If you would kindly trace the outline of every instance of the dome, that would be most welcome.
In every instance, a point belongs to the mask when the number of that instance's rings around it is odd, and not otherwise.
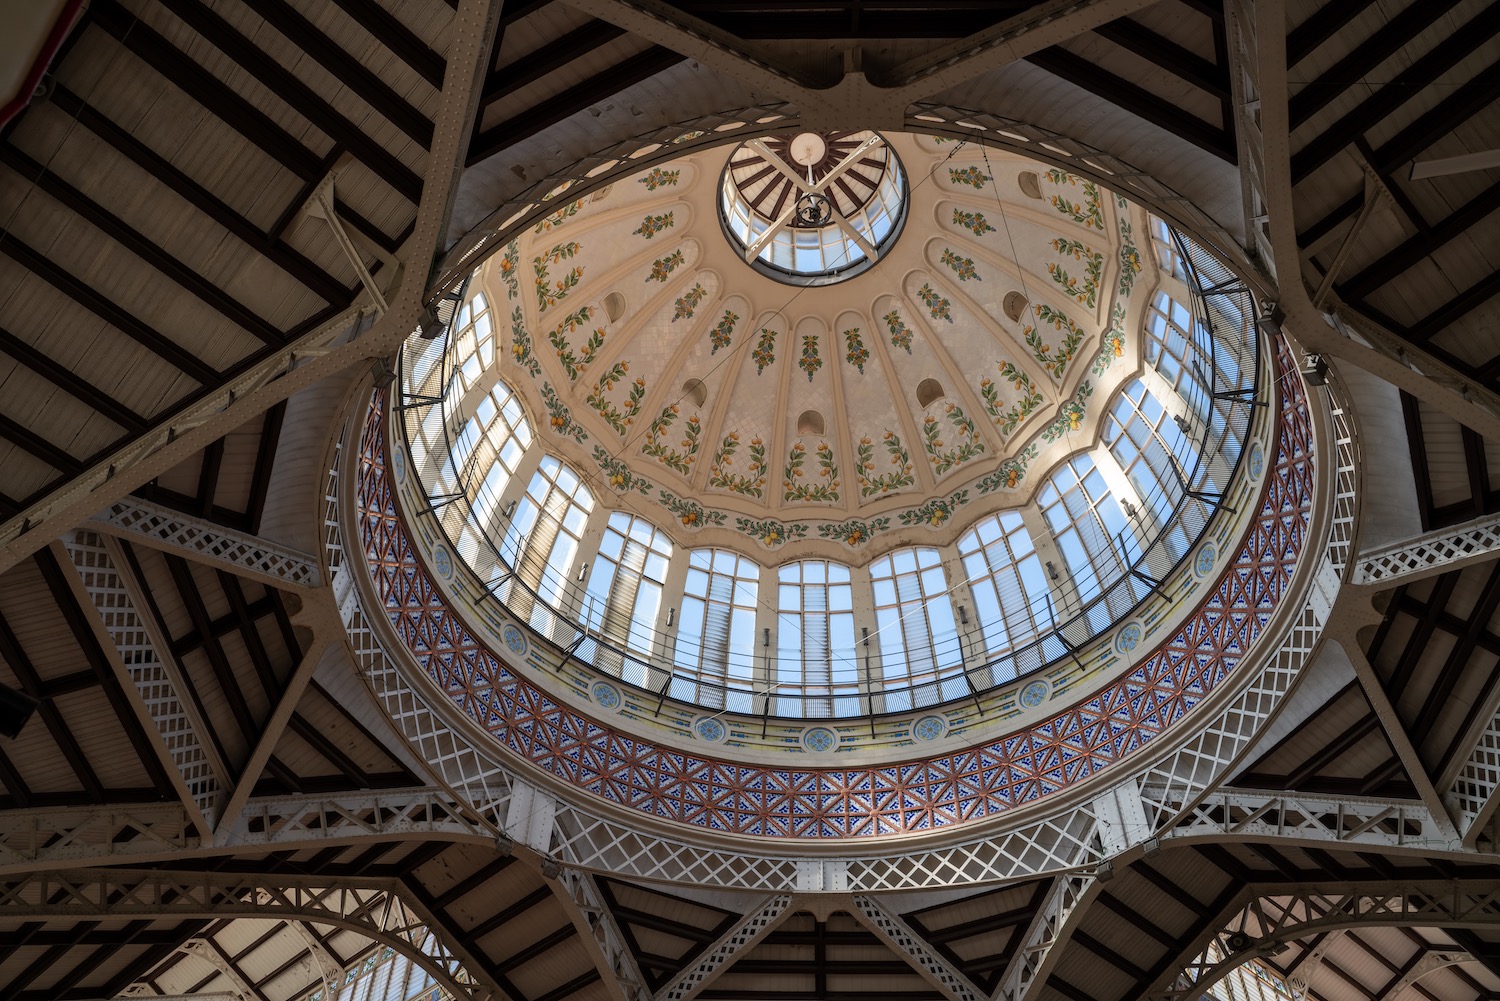
[[[1219,296],[1209,310],[1184,255],[1196,248],[1126,199],[1065,171],[977,145],[913,135],[796,133],[691,153],[560,204],[474,272],[442,337],[414,337],[403,356],[402,428],[443,566],[466,566],[474,585],[537,635],[604,677],[710,712],[707,734],[723,736],[722,714],[842,719],[911,712],[1011,686],[1010,700],[1046,701],[1059,686],[1020,683],[1123,623],[1192,556],[1210,568],[1218,549],[1198,545],[1236,513],[1220,509],[1249,438],[1258,365],[1248,297]],[[798,202],[826,200],[799,221]]]

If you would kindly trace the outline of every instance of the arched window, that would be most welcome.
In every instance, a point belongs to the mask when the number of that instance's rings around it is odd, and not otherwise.
[[[1020,513],[1007,510],[981,521],[959,539],[958,548],[966,574],[987,660],[1000,657],[1027,645],[1054,625],[1054,613],[1047,576]],[[1039,666],[1048,659],[1040,648],[1018,662],[1014,658],[989,681],[997,685]]]
[[[575,471],[551,455],[544,456],[509,524],[500,552],[524,588],[507,587],[507,603],[517,615],[530,620],[533,628],[550,632],[550,623],[557,620],[548,607],[562,610],[564,619],[577,621],[563,605],[577,606],[570,576],[583,530],[595,499]],[[535,591],[542,604],[534,605],[528,591]]]
[[[887,686],[926,686],[916,693],[886,691],[887,710],[904,709],[916,704],[929,704],[964,694],[960,673],[963,662],[952,605],[939,551],[930,547],[900,549],[873,562],[870,567],[882,677]],[[940,688],[940,678],[948,681]]]
[[[1182,257],[1174,240],[1169,226],[1160,218],[1152,216],[1150,222],[1152,244],[1161,270],[1181,280],[1186,280],[1186,270]]]
[[[652,656],[662,602],[662,591],[673,550],[671,542],[648,520],[622,512],[612,513],[589,578],[579,619],[615,647],[622,646],[641,657],[641,661],[628,660],[611,651],[599,651],[594,658],[595,665],[611,670],[627,681],[640,685],[647,684],[646,663]]]
[[[459,373],[465,390],[472,388],[483,372],[494,363],[494,333],[492,317],[486,298],[482,292],[476,292],[472,299],[461,307],[453,325],[454,333],[450,340],[453,347],[454,366]]]
[[[473,565],[490,562],[483,557],[490,548],[483,539],[500,537],[499,524],[502,497],[533,440],[532,430],[517,396],[506,383],[498,382],[476,406],[473,417],[464,432],[474,440],[468,449],[471,468],[463,485],[473,503],[466,520],[457,536],[460,555]],[[452,505],[449,510],[463,514],[463,505]],[[451,516],[445,511],[444,520],[446,525]]]
[[[807,560],[785,565],[778,570],[776,665],[772,683],[803,691],[801,716],[851,715],[863,710],[852,705],[835,713],[835,696],[858,697],[858,665],[849,567],[829,561]],[[787,705],[787,715],[797,715],[796,707]]]
[[[1140,551],[1134,527],[1129,524],[1117,499],[1110,491],[1092,456],[1082,453],[1055,471],[1039,491],[1038,502],[1052,535],[1064,559],[1079,601],[1087,604],[1124,576]],[[1143,594],[1111,592],[1112,601],[1094,606],[1089,618],[1096,632],[1107,627],[1113,616],[1125,614]]]
[[[1174,562],[1186,553],[1190,539],[1195,539],[1206,523],[1207,513],[1201,503],[1184,497],[1184,473],[1193,469],[1197,460],[1197,443],[1169,418],[1166,409],[1138,378],[1126,385],[1106,416],[1103,439],[1113,457],[1130,482],[1143,507],[1133,515],[1143,537],[1153,537],[1166,526],[1168,547]]]
[[[760,569],[753,561],[726,550],[700,549],[691,551],[675,642],[674,664],[680,673],[698,676],[696,690],[686,689],[680,681],[671,695],[716,708],[726,707],[725,683],[742,692],[751,689],[757,651],[755,630]],[[728,701],[728,707],[737,712],[754,712],[753,700],[742,696]]]

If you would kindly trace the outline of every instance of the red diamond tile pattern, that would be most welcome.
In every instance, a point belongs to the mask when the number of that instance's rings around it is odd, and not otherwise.
[[[455,708],[481,725],[512,755],[596,797],[674,822],[714,831],[772,838],[864,838],[930,831],[990,818],[1085,780],[1151,743],[1230,676],[1265,628],[1288,588],[1305,542],[1314,488],[1313,434],[1303,387],[1284,344],[1278,346],[1278,428],[1275,459],[1261,496],[1261,507],[1233,561],[1184,624],[1131,673],[1028,730],[957,752],[876,767],[763,767],[684,752],[627,734],[557,702],[477,638],[447,603],[422,564],[398,511],[385,465],[384,396],[374,397],[365,420],[358,480],[360,530],[369,568],[391,623],[417,664],[451,697]]]

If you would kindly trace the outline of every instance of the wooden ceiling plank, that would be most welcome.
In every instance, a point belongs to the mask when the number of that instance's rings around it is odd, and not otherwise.
[[[3,785],[14,806],[21,809],[29,808],[32,804],[32,793],[29,787],[2,748],[0,748],[0,785]]]
[[[413,875],[402,878],[401,883],[433,919],[436,931],[443,935],[449,942],[457,942],[486,967],[485,971],[504,992],[509,1001],[533,1001],[503,974],[497,974],[490,968],[493,964],[478,949],[474,948],[466,933],[458,928],[452,921],[446,909],[437,906],[432,894],[417,876]],[[540,891],[548,897],[553,895],[551,890],[544,886]]]
[[[315,262],[281,240],[270,236],[190,176],[58,82],[48,96],[51,102],[116,151],[143,169],[161,183],[327,302],[345,304],[353,298],[353,292]],[[291,210],[300,209],[300,201]]]
[[[0,350],[67,393],[103,415],[126,431],[139,434],[149,428],[149,422],[142,416],[97,389],[93,383],[79,376],[71,369],[4,329],[0,327]]]
[[[631,87],[683,61],[686,57],[660,46],[653,46],[553,97],[476,135],[470,145],[466,165],[471,166],[548,127],[586,109],[591,105]]]
[[[480,887],[516,861],[514,855],[505,855],[494,858],[466,877],[460,880],[433,898],[434,907],[445,909],[455,903],[464,896]]]
[[[1424,232],[1416,234],[1336,287],[1338,294],[1347,301],[1357,301],[1395,279],[1500,209],[1500,183],[1495,183]]]
[[[1434,82],[1500,31],[1500,8],[1492,5],[1481,11],[1460,29],[1402,69],[1351,110],[1323,129],[1292,155],[1291,164],[1293,183],[1298,183]]]
[[[1495,271],[1430,313],[1410,328],[1408,335],[1413,342],[1422,344],[1481,306],[1500,293],[1500,271]]]
[[[258,534],[268,498],[270,481],[286,410],[286,401],[281,401],[267,411],[263,419],[246,511],[246,523],[249,534]]]
[[[319,156],[288,133],[251,103],[114,0],[98,0],[90,6],[90,21],[109,33],[150,67],[285,168],[303,180],[320,181],[326,173]]]
[[[480,113],[492,104],[625,34],[625,30],[611,23],[595,19],[490,73],[485,82],[480,102]]]
[[[114,300],[71,274],[18,239],[14,234],[8,233],[0,243],[0,251],[50,285],[187,375],[205,386],[216,386],[222,381],[222,376],[211,367],[174,342],[165,337],[117,305]]]
[[[356,23],[405,63],[434,88],[441,89],[446,65],[444,59],[400,20],[376,0],[333,0],[336,4]]]
[[[323,68],[336,77],[365,103],[425,149],[430,148],[433,134],[432,122],[373,71],[331,39],[299,11],[284,0],[242,0],[247,6],[290,41],[310,56]]]
[[[1416,715],[1407,725],[1413,743],[1420,746],[1430,735],[1439,715],[1446,706],[1461,676],[1477,646],[1478,638],[1500,607],[1500,563],[1496,563],[1491,570],[1480,596],[1468,618],[1468,626],[1453,645],[1439,670],[1435,680],[1425,681],[1422,687],[1426,694]]]
[[[98,803],[105,802],[103,785],[87,760],[54,702],[44,696],[44,687],[39,675],[4,616],[0,613],[0,656],[16,675],[21,690],[39,701],[37,712],[91,802]],[[80,636],[79,643],[85,643],[86,639]]]
[[[69,476],[77,476],[84,470],[84,463],[70,454],[63,448],[52,443],[30,428],[0,413],[0,439],[16,445],[34,457]]]
[[[10,977],[6,987],[7,997],[14,997],[65,957],[74,947],[70,942],[50,947],[21,970]],[[97,927],[101,923],[97,921],[86,921],[75,926],[75,931],[87,931]]]
[[[1231,88],[1227,69],[1162,36],[1127,16],[1094,28],[1094,32],[1127,50],[1152,62],[1168,73],[1222,100],[1229,97]]]
[[[602,977],[597,969],[590,969],[589,971],[570,980],[549,991],[537,996],[533,1001],[563,1001],[587,987],[599,981]],[[875,1001],[874,995],[865,994],[870,998]],[[756,997],[765,997],[762,993]]]
[[[225,438],[220,438],[212,443],[200,453],[200,468],[196,494],[194,512],[201,517],[207,516],[213,509],[215,496],[225,448]]]
[[[1341,0],[1337,2],[1323,4],[1295,28],[1288,32],[1286,43],[1288,68],[1293,67],[1323,43],[1339,34],[1375,0]]]
[[[1288,102],[1289,128],[1294,131],[1361,79],[1408,44],[1413,39],[1456,6],[1459,0],[1426,0],[1408,6],[1386,21],[1363,41],[1291,96]]]
[[[203,649],[210,667],[244,739],[250,747],[254,747],[258,731],[258,726],[218,636],[214,634],[211,620],[190,566],[184,558],[172,554],[163,554],[176,590],[196,631],[206,639]],[[225,753],[222,758],[227,764],[234,759]],[[160,619],[157,609],[153,608],[152,613]]]
[[[1090,61],[1060,46],[1053,46],[1025,57],[1027,61],[1115,104],[1127,111],[1232,164],[1236,163],[1238,155],[1232,135],[1222,127],[1217,127],[1187,112],[1126,79],[1102,69]]]
[[[345,118],[320,95],[213,11],[195,0],[158,0],[171,12],[331,139],[343,145],[363,164],[414,205],[421,199],[422,178],[360,127]]]

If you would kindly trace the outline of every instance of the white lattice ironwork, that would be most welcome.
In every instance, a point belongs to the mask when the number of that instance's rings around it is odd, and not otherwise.
[[[876,898],[857,894],[853,899],[853,906],[866,925],[889,946],[905,958],[942,992],[949,1001],[985,1001],[985,996],[961,973],[944,958],[931,949],[899,916]]]
[[[605,903],[593,876],[579,870],[564,868],[554,882],[564,891],[576,910],[575,924],[579,932],[598,954],[595,959],[602,962],[601,970],[606,973],[606,988],[623,1001],[651,1001],[652,996],[634,956],[628,948],[612,913]]]
[[[1163,838],[1296,838],[1300,840],[1383,846],[1425,852],[1451,849],[1451,843],[1424,805],[1417,801],[1399,801],[1220,788],[1195,802],[1175,826],[1159,835]]]
[[[195,917],[216,919],[244,917],[310,921],[350,929],[399,951],[428,970],[450,994],[464,1001],[499,1001],[505,995],[460,948],[449,944],[435,931],[429,916],[406,898],[396,880],[302,877],[285,875],[171,872],[146,869],[90,869],[27,874],[0,882],[0,916],[6,919],[43,918],[97,919]]]
[[[791,895],[781,894],[768,899],[728,931],[701,956],[656,994],[655,1001],[690,1001],[735,958],[750,948],[775,926],[787,911],[792,901]]]
[[[217,845],[199,836],[186,809],[178,804],[145,804],[129,807],[95,807],[0,811],[0,873],[94,864],[137,863],[226,853],[249,847],[273,847],[286,850],[366,841],[447,840],[493,845],[493,836],[472,812],[443,789],[424,788],[331,796],[306,796],[252,799]]]
[[[152,547],[178,552],[186,557],[282,588],[320,586],[322,574],[311,555],[248,535],[136,498],[117,501],[93,519],[98,530],[130,539]]]
[[[1233,969],[1248,959],[1275,951],[1280,943],[1325,931],[1374,925],[1409,927],[1500,927],[1500,880],[1435,880],[1305,885],[1249,886],[1186,951],[1188,958],[1178,969],[1167,972],[1145,996],[1156,1001],[1195,1001]]]
[[[85,594],[97,613],[117,654],[114,663],[129,691],[135,691],[147,723],[157,731],[171,768],[168,775],[200,810],[206,824],[213,825],[219,799],[228,787],[226,774],[209,743],[199,735],[208,733],[191,702],[178,694],[185,689],[176,665],[159,653],[153,629],[141,613],[106,541],[94,531],[79,529],[62,540]]]
[[[1093,875],[1065,874],[1057,877],[1038,910],[999,982],[993,1001],[1024,1001],[1036,985],[1044,982],[1055,964],[1062,945],[1066,943],[1074,926],[1073,918],[1085,909],[1083,905],[1097,893],[1098,881]]]
[[[1489,719],[1474,742],[1467,757],[1459,768],[1446,797],[1448,804],[1453,808],[1460,823],[1460,830],[1466,842],[1472,844],[1494,814],[1500,789],[1500,711],[1496,711]]]
[[[1360,553],[1353,583],[1364,585],[1387,584],[1424,578],[1493,559],[1500,554],[1500,515],[1491,515],[1453,527],[1427,533],[1418,537]]]

